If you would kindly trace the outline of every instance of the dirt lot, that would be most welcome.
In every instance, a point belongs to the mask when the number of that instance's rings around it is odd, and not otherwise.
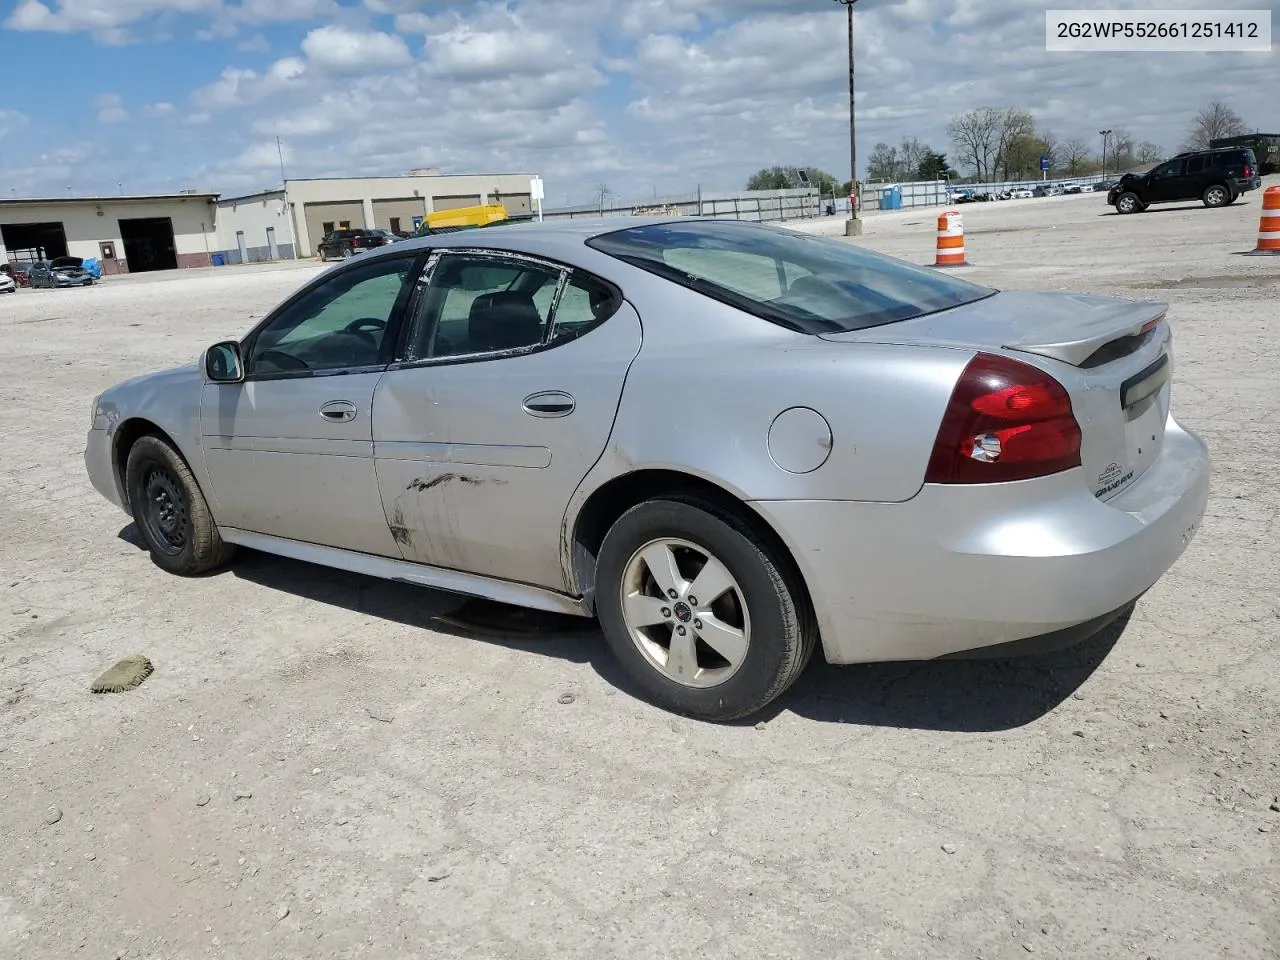
[[[818,662],[761,726],[708,726],[655,711],[626,693],[596,632],[504,640],[471,638],[432,619],[458,599],[253,554],[206,580],[175,580],[150,564],[126,518],[89,489],[81,459],[92,396],[115,380],[193,358],[210,341],[239,332],[318,267],[224,269],[110,280],[89,291],[26,291],[0,300],[0,392],[7,414],[0,497],[0,956],[16,958],[354,958],[847,957],[1276,958],[1280,945],[1280,575],[1280,377],[1280,259],[1238,256],[1253,247],[1260,205],[1256,194],[1224,211],[1185,206],[1118,218],[1095,195],[964,207],[972,278],[1009,288],[1071,289],[1167,299],[1178,348],[1174,411],[1211,443],[1216,469],[1207,521],[1182,561],[1144,600],[1128,624],[1063,655],[1013,662],[831,668]],[[905,211],[867,219],[869,247],[931,263],[935,214]],[[136,650],[153,658],[158,672],[134,693],[93,697],[87,685],[108,664]]]

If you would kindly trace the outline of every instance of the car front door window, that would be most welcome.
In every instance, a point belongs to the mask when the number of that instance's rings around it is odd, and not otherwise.
[[[412,257],[393,257],[378,260],[338,272],[282,308],[252,340],[246,361],[247,376],[256,377],[366,367],[386,362],[387,331],[399,305],[407,299],[416,260]]]
[[[1154,180],[1165,180],[1177,177],[1182,174],[1183,163],[1180,159],[1176,161],[1171,161],[1161,165],[1154,170],[1152,175]]]

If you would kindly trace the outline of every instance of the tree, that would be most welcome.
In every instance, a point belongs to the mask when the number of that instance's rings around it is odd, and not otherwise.
[[[1163,149],[1158,145],[1152,142],[1144,140],[1137,145],[1135,153],[1135,160],[1140,164],[1151,164],[1160,160],[1164,153]]]
[[[822,196],[833,196],[840,188],[840,183],[834,176],[817,168],[790,166],[775,166],[759,170],[748,179],[747,190],[778,190],[804,187],[799,171],[803,170],[809,181],[810,186],[817,188]]]
[[[948,180],[953,179],[957,176],[956,171],[950,168],[945,154],[929,151],[928,155],[920,162],[916,172],[917,180]]]
[[[1034,118],[1029,111],[1019,108],[1009,108],[998,111],[999,119],[996,149],[997,165],[1002,170],[1004,179],[1009,179],[1013,165],[1024,163],[1028,144],[1035,137]]]
[[[1116,171],[1121,171],[1135,165],[1134,150],[1134,142],[1132,134],[1126,128],[1114,128],[1111,132],[1108,164]]]
[[[1090,159],[1090,145],[1084,138],[1074,137],[1063,142],[1059,148],[1059,161],[1065,165],[1069,176],[1076,176]]]
[[[883,142],[875,144],[868,159],[867,174],[869,180],[878,180],[887,181],[896,179],[896,172],[899,166],[898,149]]]
[[[789,189],[792,185],[792,179],[786,167],[774,166],[759,170],[749,178],[745,189],[752,190],[772,190]]]
[[[991,107],[982,107],[953,117],[948,124],[947,132],[955,149],[959,163],[972,169],[977,180],[984,180],[989,177],[1000,143],[1000,136],[1004,119],[1001,111]]]
[[[1190,123],[1183,149],[1187,150],[1208,149],[1213,140],[1243,135],[1248,132],[1245,122],[1231,107],[1220,101],[1214,101],[1199,111]]]

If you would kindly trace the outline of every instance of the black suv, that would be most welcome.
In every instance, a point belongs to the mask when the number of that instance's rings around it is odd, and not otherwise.
[[[1243,192],[1261,188],[1260,170],[1253,149],[1236,147],[1182,153],[1160,164],[1145,174],[1126,174],[1107,192],[1107,203],[1123,214],[1141,212],[1154,203],[1201,200],[1206,207],[1221,207],[1234,202]]]
[[[383,246],[391,241],[386,231],[371,231],[360,228],[345,228],[332,231],[318,244],[317,251],[322,261],[335,257],[341,259],[349,257],[363,251]]]

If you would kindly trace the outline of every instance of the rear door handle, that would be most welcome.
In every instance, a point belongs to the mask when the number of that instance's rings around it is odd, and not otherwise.
[[[546,391],[532,394],[524,400],[522,406],[523,410],[530,415],[541,418],[556,418],[570,415],[576,409],[576,402],[572,396],[562,391]]]
[[[341,400],[335,400],[324,403],[319,409],[320,418],[327,422],[347,422],[355,419],[357,415],[357,408],[355,404],[349,401]]]

